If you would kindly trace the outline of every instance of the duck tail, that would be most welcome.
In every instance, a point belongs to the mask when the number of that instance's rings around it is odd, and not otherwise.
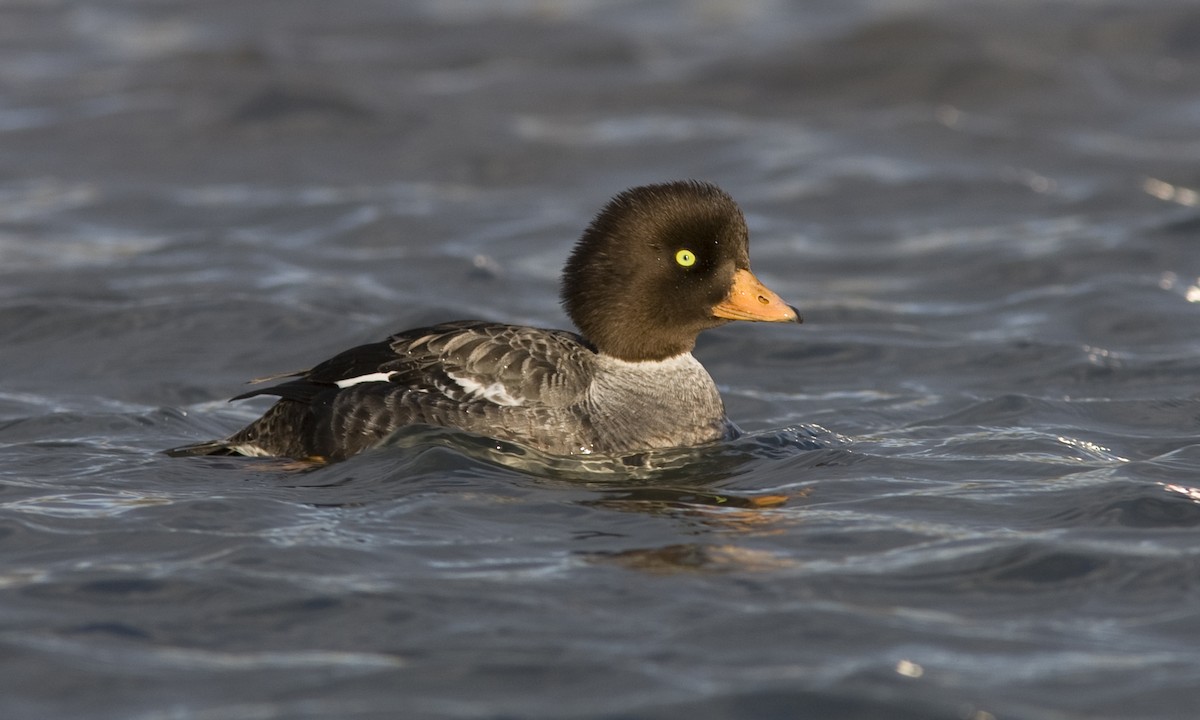
[[[241,454],[229,445],[226,441],[214,440],[163,450],[164,454],[173,457],[212,456],[232,456]]]

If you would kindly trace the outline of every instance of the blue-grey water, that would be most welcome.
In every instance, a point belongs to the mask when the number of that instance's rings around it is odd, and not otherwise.
[[[1197,717],[1200,685],[1200,7],[1193,0],[1027,1],[535,0],[396,2],[13,0],[0,4],[0,717],[17,719],[202,720],[442,718],[1060,720]],[[304,471],[272,460],[165,458],[160,449],[228,434],[264,410],[262,401],[226,404],[248,378],[303,368],[349,346],[424,323],[472,317],[561,328],[556,275],[580,229],[611,194],[635,184],[688,177],[720,183],[747,211],[755,271],[807,317],[802,327],[735,325],[705,334],[697,350],[746,436],[723,445],[651,459],[653,467],[585,466],[505,451],[451,432],[422,431],[340,464]]]

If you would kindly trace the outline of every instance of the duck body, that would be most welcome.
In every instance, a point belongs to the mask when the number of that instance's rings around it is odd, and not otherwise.
[[[552,454],[626,454],[653,449],[699,445],[736,434],[712,378],[691,353],[698,332],[734,319],[800,322],[799,315],[749,273],[745,222],[733,201],[713,185],[688,181],[632,189],[615,197],[584,234],[563,271],[563,304],[582,334],[480,321],[457,321],[401,332],[383,341],[352,348],[281,383],[239,395],[236,400],[265,394],[280,398],[261,418],[228,438],[169,450],[175,456],[225,454],[340,460],[375,445],[409,424],[444,426],[527,445]]]
[[[265,415],[221,444],[233,454],[341,459],[380,442],[401,427],[420,424],[451,427],[531,446],[555,455],[592,454],[618,455],[647,449],[702,444],[733,433],[714,382],[690,352],[663,360],[628,362],[595,352],[580,336],[569,332],[473,321],[459,321],[399,333],[382,342],[349,349],[290,381],[239,396],[274,395],[282,398]]]

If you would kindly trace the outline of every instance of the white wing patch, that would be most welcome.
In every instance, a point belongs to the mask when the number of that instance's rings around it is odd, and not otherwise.
[[[470,378],[447,373],[448,375],[467,395],[485,399],[495,404],[505,406],[521,406],[524,402],[522,398],[511,395],[501,382],[496,382],[486,385]],[[375,372],[336,381],[335,384],[340,388],[347,388],[361,383],[382,382],[389,382],[396,372]]]
[[[388,382],[395,373],[393,372],[376,372],[336,381],[335,384],[340,388],[346,388],[360,383],[377,382]]]
[[[463,377],[448,373],[449,377],[453,380],[469,395],[478,396],[498,405],[507,406],[523,406],[523,398],[512,396],[500,382],[496,382],[486,385],[467,377]]]

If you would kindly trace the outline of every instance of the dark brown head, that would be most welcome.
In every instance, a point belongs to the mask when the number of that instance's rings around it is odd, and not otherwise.
[[[601,352],[628,361],[659,360],[692,350],[698,333],[732,320],[800,322],[799,314],[755,278],[749,269],[748,234],[742,213],[731,197],[715,186],[694,180],[630,188],[611,200],[585,231],[564,268],[561,291],[564,308],[583,335]]]

